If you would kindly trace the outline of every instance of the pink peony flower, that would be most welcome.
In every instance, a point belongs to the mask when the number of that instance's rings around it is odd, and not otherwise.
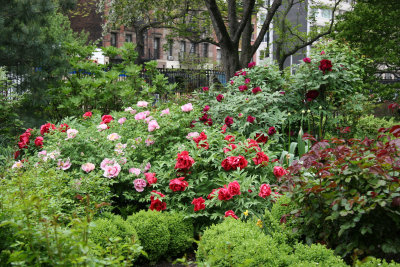
[[[130,174],[136,174],[134,175],[139,176],[141,172],[142,171],[138,168],[130,168],[129,171]]]
[[[70,159],[68,157],[68,159],[64,161],[62,160],[58,160],[57,166],[58,165],[57,169],[67,170],[68,169],[71,167]]]
[[[65,140],[71,139],[75,138],[78,132],[76,129],[68,129],[67,132],[67,138]]]
[[[145,120],[146,123],[148,123],[152,120],[154,119],[151,115],[149,118],[148,116]]]
[[[181,107],[182,111],[185,112],[189,112],[193,110],[193,107],[191,103],[187,103],[189,104],[186,104],[182,106]]]
[[[146,173],[149,169],[150,171],[151,166],[152,165],[148,162],[145,166],[144,170]]]
[[[12,169],[17,168],[22,168],[23,167],[23,163],[21,161],[17,161],[12,165]]]
[[[148,131],[151,132],[155,130],[160,128],[160,127],[157,122],[156,120],[153,120],[149,122],[148,127]]]
[[[232,81],[231,79],[230,84],[233,85],[234,83],[233,79]]]
[[[108,140],[113,141],[117,140],[121,138],[122,137],[117,134],[117,133],[113,133],[107,136],[107,138]]]
[[[140,107],[147,107],[148,106],[148,102],[144,101],[138,101],[137,106]]]
[[[47,161],[48,157],[47,156],[47,151],[45,150],[38,152],[38,157],[42,159],[43,161]]]
[[[95,165],[91,163],[86,163],[81,166],[82,170],[86,172],[87,173],[88,173],[95,169]]]
[[[115,164],[116,162],[116,160],[114,159],[110,159],[106,158],[101,162],[100,167],[103,170],[105,170],[107,166],[110,166]]]
[[[119,123],[122,125],[127,119],[125,118],[127,117],[123,117],[119,119],[118,122]]]
[[[118,163],[114,163],[114,165],[108,165],[105,167],[103,176],[108,178],[112,178],[118,176],[118,175],[121,170],[121,168],[119,164]]]
[[[153,136],[150,136],[145,140],[146,146],[149,146],[155,143],[156,142],[152,139],[150,138]]]
[[[107,124],[101,124],[97,126],[97,128],[99,132],[107,129],[108,128]]]
[[[159,116],[168,115],[170,114],[170,112],[169,108],[166,109],[161,111],[161,115]]]
[[[144,187],[145,188],[147,184],[145,180],[143,179],[136,179],[132,182],[134,183],[134,188],[135,186],[136,191],[140,192],[144,191]]]
[[[128,107],[127,109],[126,107],[124,111],[129,112],[133,115],[136,113],[136,110],[132,109],[132,107]]]
[[[192,140],[200,135],[198,132],[190,132],[186,137],[187,139]]]
[[[141,113],[137,113],[134,118],[136,119],[134,120],[141,120],[145,119],[147,115],[146,116],[146,112],[139,112]]]

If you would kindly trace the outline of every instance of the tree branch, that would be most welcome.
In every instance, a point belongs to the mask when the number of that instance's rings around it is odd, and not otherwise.
[[[275,0],[272,5],[270,9],[268,11],[267,16],[257,37],[254,43],[251,47],[252,51],[252,54],[254,54],[260,45],[264,37],[264,36],[268,29],[269,31],[270,24],[278,9],[282,4],[282,0]]]
[[[237,29],[232,39],[234,43],[238,42],[239,41],[243,31],[248,21],[251,23],[251,16],[253,12],[255,4],[255,0],[248,0],[244,2],[246,3],[245,4],[243,16]]]
[[[211,16],[212,23],[218,39],[219,43],[223,44],[227,46],[231,46],[232,45],[232,41],[230,37],[222,17],[221,13],[215,0],[204,0],[204,1],[209,12]]]

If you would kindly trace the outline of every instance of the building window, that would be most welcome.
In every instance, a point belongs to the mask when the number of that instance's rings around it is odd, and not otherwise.
[[[125,42],[132,42],[132,34],[126,34],[125,37]]]
[[[197,44],[195,43],[191,43],[191,47],[189,53],[192,54],[196,54],[197,50]]]
[[[168,56],[171,57],[173,56],[173,41],[170,41],[168,44]]]
[[[111,41],[111,46],[117,47],[117,33],[111,33],[111,38],[110,43]]]
[[[269,32],[266,32],[263,38],[263,42],[269,43]]]
[[[204,43],[203,46],[203,56],[204,58],[208,58],[208,55],[209,47],[208,43]]]
[[[320,9],[320,15],[322,18],[331,19],[332,19],[332,11],[329,9]]]
[[[181,41],[180,44],[180,50],[179,54],[180,58],[184,58],[185,57],[186,47],[186,43],[185,41]]]
[[[217,49],[217,52],[216,57],[217,61],[220,61],[221,59],[221,50],[219,49]]]
[[[159,37],[155,37],[154,40],[154,58],[156,59],[160,59],[160,39]]]

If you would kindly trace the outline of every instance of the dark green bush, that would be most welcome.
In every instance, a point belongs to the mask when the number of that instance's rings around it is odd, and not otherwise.
[[[164,222],[168,227],[170,234],[170,242],[168,246],[168,256],[172,257],[176,256],[190,248],[193,242],[194,229],[193,228],[193,221],[190,219],[184,219],[184,215],[180,213],[161,213],[164,217]]]
[[[336,253],[344,257],[349,262],[359,257],[363,258],[369,256],[391,259],[400,253],[400,216],[399,209],[400,203],[399,168],[400,126],[396,125],[388,133],[381,132],[375,140],[366,138],[362,140],[352,139],[347,140],[335,138],[315,143],[308,153],[303,155],[299,162],[293,164],[289,168],[289,174],[286,180],[286,186],[294,188],[291,193],[292,199],[298,206],[299,216],[293,219],[297,221],[302,234],[309,244],[323,242],[335,249]]]
[[[165,256],[169,248],[170,239],[171,235],[167,224],[165,221],[165,217],[162,213],[155,211],[147,211],[143,210],[139,212],[132,215],[127,218],[127,222],[131,224],[135,228],[144,251],[148,254],[148,258],[151,262],[156,261],[162,257]]]

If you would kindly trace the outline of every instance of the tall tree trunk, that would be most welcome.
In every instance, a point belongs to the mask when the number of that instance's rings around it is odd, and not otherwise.
[[[136,43],[136,47],[135,49],[138,54],[138,56],[136,60],[135,59],[135,64],[137,64],[139,65],[144,63],[145,53],[145,38],[144,33],[146,29],[138,27],[135,27]]]
[[[242,34],[242,41],[240,61],[240,67],[246,67],[251,60],[253,55],[252,50],[251,43],[251,39],[253,31],[251,20],[248,20]]]
[[[230,49],[226,47],[221,47],[221,58],[224,70],[226,77],[227,80],[232,77],[233,77],[236,71],[240,69],[240,65],[238,52],[238,48],[234,49]]]

